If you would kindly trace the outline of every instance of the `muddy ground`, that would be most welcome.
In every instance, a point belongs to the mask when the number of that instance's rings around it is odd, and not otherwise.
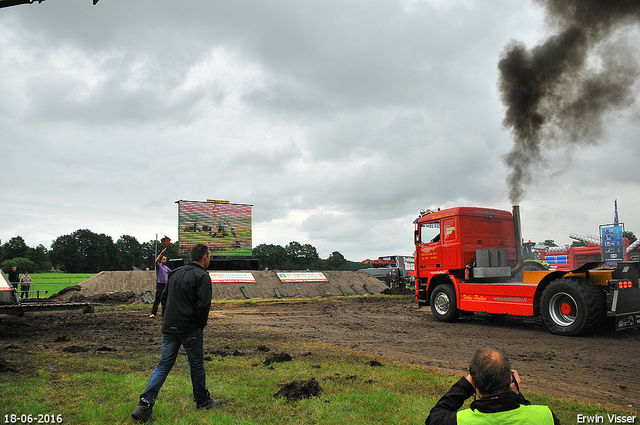
[[[640,330],[635,330],[581,337],[562,337],[550,334],[538,320],[518,318],[496,319],[482,315],[461,318],[456,324],[437,323],[428,307],[419,308],[411,295],[403,296],[376,296],[323,298],[309,301],[296,300],[214,303],[205,333],[206,351],[211,354],[248,348],[241,341],[255,341],[257,351],[266,346],[274,353],[291,341],[317,342],[368,355],[381,361],[394,361],[425,366],[460,376],[464,374],[472,351],[479,346],[490,344],[503,348],[511,358],[523,381],[522,392],[535,391],[566,399],[575,399],[637,410],[640,405]],[[148,319],[149,306],[138,307],[98,309],[92,314],[59,313],[4,319],[0,323],[0,358],[9,361],[28,355],[32,351],[46,349],[53,355],[58,351],[160,351],[160,319]]]

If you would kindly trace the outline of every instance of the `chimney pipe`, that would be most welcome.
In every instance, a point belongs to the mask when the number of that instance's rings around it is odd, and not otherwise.
[[[516,245],[516,257],[517,261],[515,266],[511,268],[512,277],[519,272],[522,268],[524,264],[524,259],[522,245],[522,238],[521,223],[519,207],[518,205],[514,205],[513,208],[514,234]]]

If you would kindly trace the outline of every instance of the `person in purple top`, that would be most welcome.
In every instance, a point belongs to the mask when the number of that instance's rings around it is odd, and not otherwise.
[[[152,307],[151,314],[148,316],[153,319],[157,313],[158,308],[161,303],[162,294],[164,290],[168,280],[168,274],[171,270],[166,265],[167,258],[163,255],[166,250],[166,247],[159,254],[155,261],[156,283],[156,293],[154,302]],[[164,312],[165,305],[162,302],[162,311]]]

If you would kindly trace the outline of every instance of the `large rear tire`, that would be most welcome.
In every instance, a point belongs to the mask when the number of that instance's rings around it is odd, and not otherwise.
[[[550,332],[560,335],[573,336],[595,331],[603,325],[606,314],[606,303],[604,295],[596,285],[586,279],[576,278],[561,278],[552,282],[544,289],[540,302],[540,310],[543,321]]]
[[[455,291],[454,286],[447,284],[440,284],[433,291],[430,298],[430,304],[433,315],[438,320],[444,322],[453,322],[459,318],[460,313],[457,307]]]

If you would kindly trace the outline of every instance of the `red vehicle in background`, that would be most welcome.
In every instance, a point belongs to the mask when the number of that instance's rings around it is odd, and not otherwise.
[[[589,242],[587,237],[582,237],[572,234],[569,236],[578,240],[582,240],[587,243],[587,247],[571,247],[567,246],[561,247],[550,247],[545,250],[540,250],[540,260],[545,261],[549,264],[549,268],[555,270],[573,270],[589,262],[602,262],[602,246],[595,243]],[[629,256],[626,248],[629,248],[629,239],[624,238],[625,256],[624,261],[629,261]],[[590,236],[589,239],[595,238],[595,236]]]

